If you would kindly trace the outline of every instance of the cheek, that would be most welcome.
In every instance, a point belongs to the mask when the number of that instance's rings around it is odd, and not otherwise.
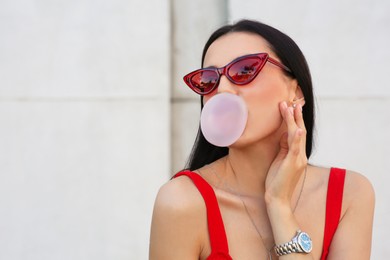
[[[207,95],[204,95],[203,98],[203,104],[206,104],[209,99],[210,99],[217,94],[217,89],[214,90],[214,91]]]
[[[248,116],[248,122],[246,131],[248,135],[259,135],[264,136],[268,135],[277,130],[281,126],[282,122],[282,117],[280,113],[279,106],[280,102],[288,100],[288,94],[285,90],[283,85],[270,85],[266,86],[262,86],[265,88],[260,88],[250,95],[248,95],[246,99],[249,113]]]
[[[256,105],[251,105],[248,109],[249,112],[248,117],[248,130],[259,132],[257,131],[264,132],[271,132],[275,130],[275,129],[279,127],[282,121],[282,117],[279,110],[279,100],[264,100],[264,102],[258,101]]]
[[[275,117],[276,115],[280,115],[279,108],[279,103],[287,99],[288,96],[286,91],[284,91],[284,86],[279,85],[269,85],[267,86],[260,86],[254,90],[251,94],[246,97],[247,102],[250,113],[256,114],[260,114],[267,117],[272,116],[270,117]]]

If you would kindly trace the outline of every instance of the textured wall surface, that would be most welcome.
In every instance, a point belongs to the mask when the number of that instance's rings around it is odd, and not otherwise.
[[[196,136],[200,114],[200,98],[187,87],[182,79],[184,75],[200,67],[203,46],[212,32],[219,27],[227,22],[227,4],[225,0],[200,0],[196,1],[190,0],[172,0],[172,106],[172,174],[184,168],[187,159]]]
[[[390,253],[386,238],[390,231],[388,220],[390,213],[390,206],[388,202],[390,177],[388,170],[388,156],[390,152],[390,91],[388,80],[390,69],[387,61],[390,57],[390,34],[388,28],[390,21],[390,2],[381,0],[369,1],[364,0],[332,1],[282,1],[230,0],[228,8],[231,22],[244,18],[257,19],[274,26],[291,36],[301,48],[307,59],[311,69],[317,101],[317,133],[316,148],[310,163],[321,165],[342,167],[362,173],[370,179],[376,192],[376,206],[372,255],[372,259],[381,259]]]
[[[50,1],[2,0],[0,4],[0,218],[0,259],[14,260],[107,259],[147,259],[150,222],[154,198],[158,188],[170,173],[170,128],[169,87],[170,13],[168,1],[122,1]]]

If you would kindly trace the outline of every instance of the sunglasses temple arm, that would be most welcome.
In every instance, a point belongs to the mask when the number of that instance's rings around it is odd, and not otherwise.
[[[268,56],[268,61],[273,64],[285,70],[290,73],[292,73],[292,72],[289,68],[277,61],[269,57]]]

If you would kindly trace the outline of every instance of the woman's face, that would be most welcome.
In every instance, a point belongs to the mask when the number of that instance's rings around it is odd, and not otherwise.
[[[286,75],[281,68],[269,62],[268,61],[255,79],[247,85],[236,85],[228,80],[225,76],[222,76],[218,87],[214,92],[204,96],[204,104],[213,96],[218,93],[228,92],[239,96],[243,98],[248,108],[248,120],[246,128],[242,136],[233,146],[246,145],[257,142],[271,136],[279,135],[283,132],[285,127],[282,123],[282,118],[279,109],[279,103],[285,100],[290,107],[292,101],[297,98],[297,95],[300,90],[297,85],[297,81]],[[204,62],[204,67],[222,67],[238,57],[250,54],[266,52],[273,58],[279,61],[278,57],[272,52],[267,41],[261,37],[255,34],[244,32],[233,32],[225,35],[219,38],[211,44],[206,54]]]

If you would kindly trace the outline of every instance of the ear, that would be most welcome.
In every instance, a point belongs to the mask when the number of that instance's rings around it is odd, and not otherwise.
[[[295,104],[295,105],[299,104],[303,107],[305,103],[305,101],[303,93],[296,79],[293,79],[291,82],[291,86],[290,101],[290,105]]]

